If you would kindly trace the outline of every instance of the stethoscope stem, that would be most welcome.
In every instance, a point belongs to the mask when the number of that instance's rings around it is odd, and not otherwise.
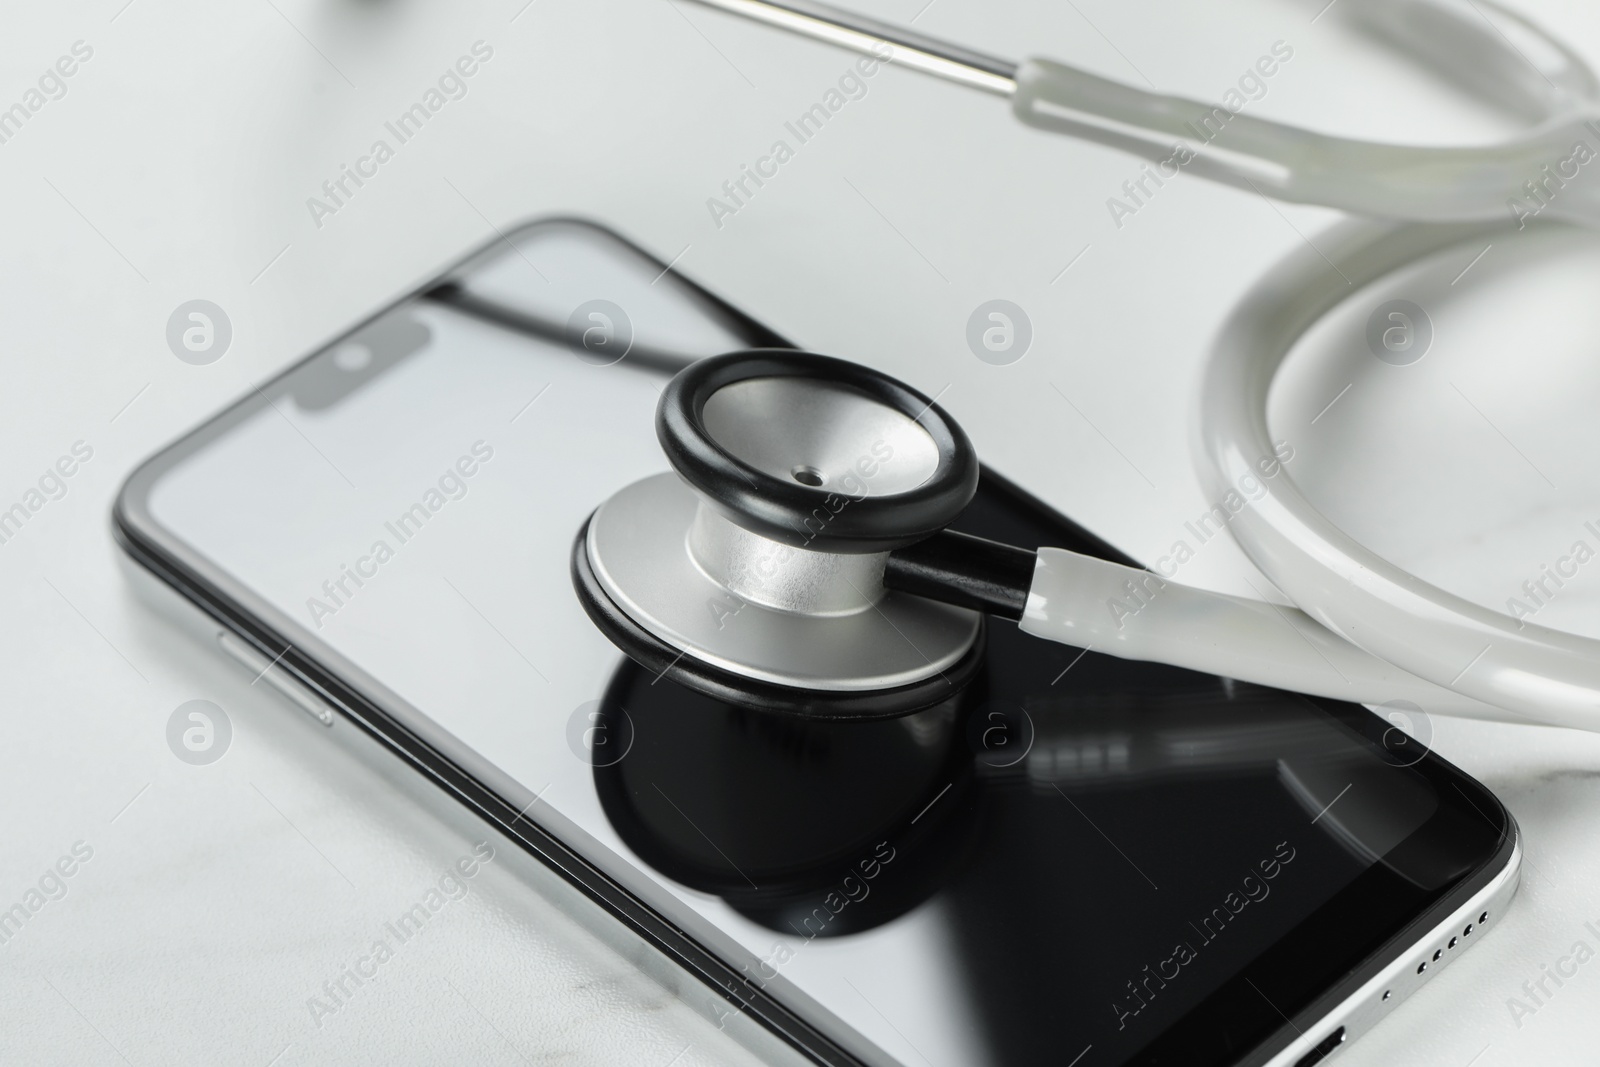
[[[1016,621],[1022,620],[1037,565],[1037,552],[951,530],[944,530],[921,542],[890,552],[885,568],[884,585],[890,589]]]

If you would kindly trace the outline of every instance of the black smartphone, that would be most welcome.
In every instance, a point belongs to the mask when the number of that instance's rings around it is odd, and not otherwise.
[[[522,226],[381,311],[150,459],[127,480],[114,519],[127,553],[189,601],[218,648],[268,677],[335,730],[364,730],[580,888],[634,939],[706,985],[716,1016],[760,1034],[766,1055],[825,1064],[1312,1065],[1373,1025],[1492,927],[1515,890],[1520,849],[1512,817],[1482,786],[1367,709],[1042,642],[994,621],[978,678],[946,704],[896,720],[823,723],[722,705],[629,663],[589,624],[569,584],[570,546],[586,515],[621,486],[666,467],[653,435],[653,410],[667,375],[702,355],[787,342],[614,234],[582,221],[556,220]],[[1120,554],[990,470],[957,528],[1014,543]]]

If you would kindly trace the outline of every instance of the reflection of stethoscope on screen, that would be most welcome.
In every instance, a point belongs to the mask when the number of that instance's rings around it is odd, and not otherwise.
[[[1201,395],[1202,472],[1214,490],[1251,482],[1267,488],[1228,525],[1244,552],[1301,610],[1187,588],[1149,572],[1047,547],[1036,551],[988,542],[944,529],[974,495],[979,463],[962,429],[925,396],[883,374],[842,361],[769,349],[700,360],[672,380],[657,411],[657,433],[675,470],[624,488],[594,512],[574,548],[574,578],[587,611],[614,642],[640,662],[698,690],[750,706],[831,717],[903,714],[949,697],[981,660],[984,613],[1015,619],[1030,634],[1129,658],[1155,660],[1249,681],[1373,704],[1403,699],[1435,712],[1600,729],[1600,642],[1512,618],[1436,588],[1356,543],[1320,514],[1287,476],[1255,477],[1274,457],[1265,404],[1274,373],[1296,339],[1349,290],[1326,288],[1321,264],[1298,258],[1273,271],[1237,309],[1217,343]],[[1520,139],[1482,148],[1388,146],[1330,137],[1235,113],[1216,136],[1194,149],[1188,170],[1285,200],[1326,205],[1372,217],[1456,225],[1345,228],[1324,250],[1357,287],[1458,240],[1486,220],[1506,217],[1508,196],[1532,196],[1554,216],[1600,223],[1600,205],[1578,186],[1555,198],[1548,173],[1600,113],[1600,84],[1577,56],[1530,24],[1482,0],[1349,0],[1365,18],[1439,65],[1452,67],[1544,121]],[[1010,64],[803,0],[700,0],[707,4],[873,55],[889,47],[893,61],[1007,97],[1021,121],[1161,159],[1214,113],[1213,106],[1139,90],[1041,59]],[[1141,610],[1114,620],[1103,608],[1109,598],[1133,598]]]

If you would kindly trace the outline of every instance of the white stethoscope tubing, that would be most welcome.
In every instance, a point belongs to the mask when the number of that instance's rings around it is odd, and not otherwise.
[[[1357,286],[1480,231],[1468,223],[1507,218],[1507,199],[1580,141],[1600,139],[1600,83],[1576,53],[1526,20],[1486,0],[1347,0],[1347,9],[1436,68],[1538,121],[1530,131],[1505,143],[1480,147],[1404,146],[1334,137],[1238,113],[1213,138],[1195,137],[1214,105],[1142,90],[1044,59],[1012,64],[806,0],[697,0],[705,4],[862,52],[888,56],[895,62],[1008,98],[1022,122],[1161,160],[1178,139],[1195,152],[1189,171],[1286,201],[1319,204],[1370,217],[1447,225],[1345,225],[1315,258],[1301,250],[1267,274],[1231,317],[1216,342],[1201,391],[1199,466],[1210,489],[1225,492],[1274,451],[1265,410],[1274,374],[1297,338],[1350,291],[1325,286],[1326,257]],[[1037,636],[1135,659],[1155,660],[1251,681],[1372,704],[1409,700],[1425,711],[1600,730],[1600,642],[1518,620],[1437,588],[1360,545],[1319,512],[1284,471],[1230,523],[1230,532],[1258,569],[1303,610],[1197,590],[1134,569],[1056,549],[1041,549],[1021,628]],[[1551,216],[1600,226],[1600,187],[1573,185],[1547,205]],[[1109,613],[1107,600],[1126,602],[1132,589],[1137,612]]]
[[[1104,144],[1159,162],[1182,143],[1196,155],[1185,170],[1281,200],[1326,206],[1369,217],[1428,221],[1505,219],[1507,197],[1543,175],[1540,168],[1567,158],[1575,141],[1600,139],[1600,82],[1574,51],[1525,19],[1487,0],[1346,0],[1345,8],[1371,30],[1401,44],[1418,59],[1496,103],[1537,119],[1533,128],[1512,140],[1486,146],[1411,146],[1336,137],[1248,115],[1227,112],[1225,125],[1218,123],[1218,105],[1137,88],[1041,57],[1012,63],[809,0],[696,0],[702,4],[914,69],[1010,99],[1013,114],[1026,125]],[[1551,216],[1600,223],[1600,193],[1574,187],[1550,204]]]
[[[1228,524],[1232,535],[1255,565],[1288,597],[1329,630],[1387,662],[1454,692],[1522,715],[1513,720],[1600,730],[1600,642],[1511,617],[1444,591],[1392,563],[1348,536],[1310,503],[1286,471]],[[1348,292],[1346,285],[1329,286],[1321,257],[1296,253],[1265,276],[1235,311],[1216,341],[1202,387],[1199,424],[1201,469],[1211,488],[1228,484],[1273,450],[1266,420],[1266,399],[1275,373],[1299,335]],[[1351,222],[1318,239],[1324,253],[1334,257],[1357,287],[1461,240],[1473,231],[1463,226],[1383,228]]]
[[[1129,659],[1160,662],[1264,685],[1372,705],[1413,705],[1424,712],[1507,721],[1508,712],[1414,676],[1355,646],[1295,608],[1216,593],[1153,578],[1150,572],[1059,549],[1042,548],[1020,628],[1031,635]],[[1527,718],[1512,716],[1509,721],[1528,722]]]
[[[1267,395],[1279,364],[1303,332],[1350,292],[1342,280],[1330,285],[1325,261],[1312,249],[1299,250],[1266,274],[1221,330],[1202,385],[1199,460],[1201,474],[1218,499],[1245,477],[1268,488],[1234,516],[1227,527],[1255,565],[1302,610],[1183,586],[1147,571],[1057,549],[1041,549],[1021,628],[1036,636],[1133,659],[1154,660],[1263,684],[1374,705],[1408,702],[1428,713],[1594,729],[1600,725],[1600,642],[1515,620],[1447,593],[1381,558],[1345,534],[1308,502],[1285,469],[1272,479],[1255,478],[1261,458],[1275,454],[1265,415]],[[1386,226],[1353,221],[1318,240],[1356,287],[1483,231],[1471,224]]]

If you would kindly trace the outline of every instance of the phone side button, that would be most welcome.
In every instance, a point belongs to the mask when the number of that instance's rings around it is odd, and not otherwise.
[[[230,632],[219,630],[217,640],[224,653],[250,671],[256,680],[263,679],[292,702],[325,726],[331,727],[334,722],[334,711],[323,701],[294,680],[271,660]]]

